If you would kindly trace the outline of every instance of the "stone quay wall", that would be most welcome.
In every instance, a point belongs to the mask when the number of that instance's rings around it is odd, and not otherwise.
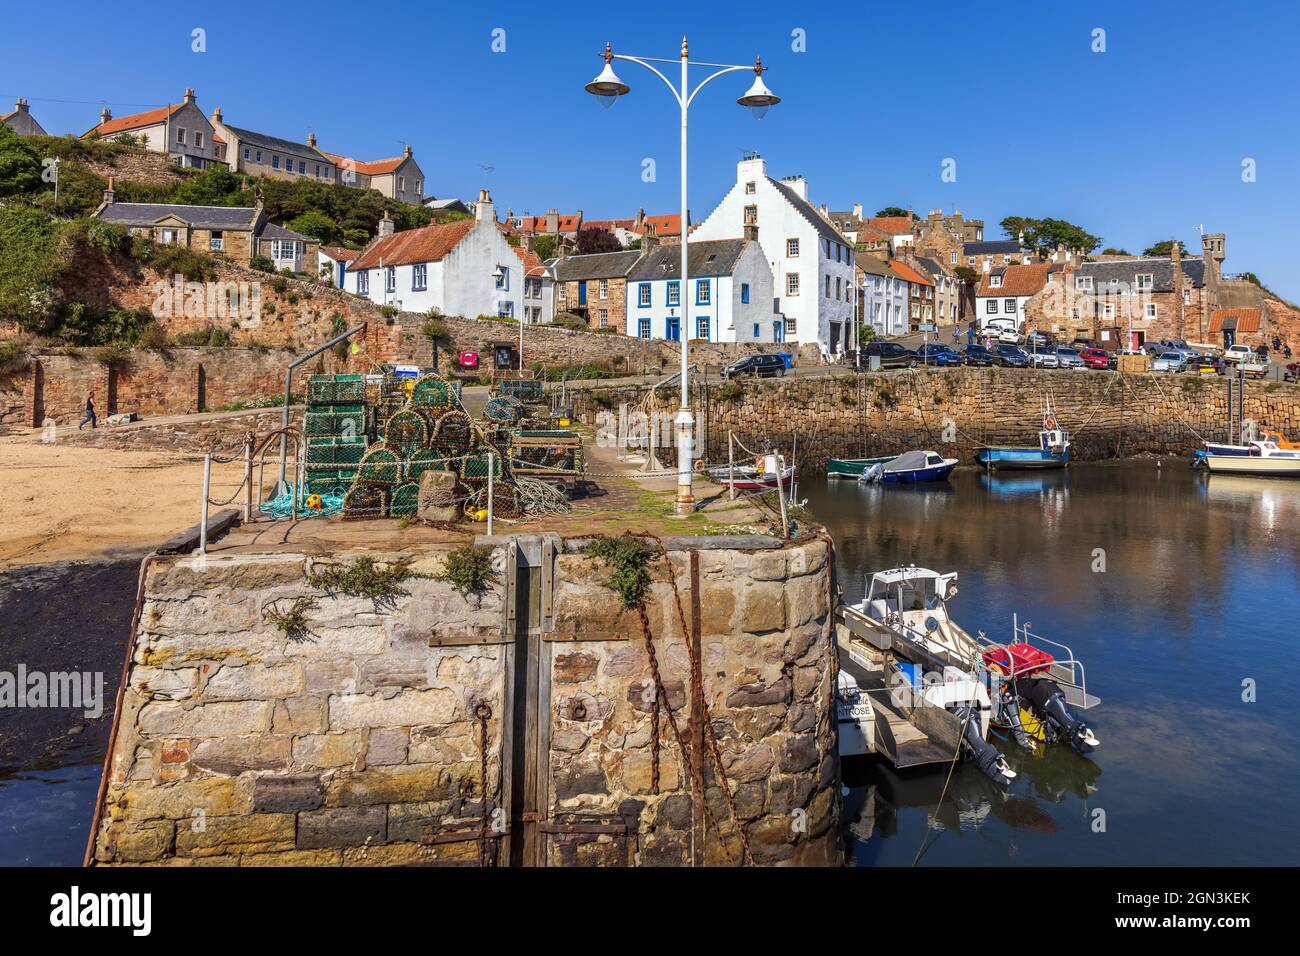
[[[322,593],[305,579],[323,560],[349,561],[359,555],[278,554],[154,558],[150,568],[92,854],[97,865],[315,865],[480,864],[507,866],[529,852],[534,865],[680,865],[740,862],[743,835],[757,864],[826,864],[840,861],[830,542],[821,536],[759,550],[731,539],[668,539],[668,550],[652,561],[646,616],[667,706],[658,715],[658,748],[652,733],[653,669],[637,612],[623,610],[605,568],[580,551],[580,542],[554,539],[551,628],[507,636],[510,543],[490,538],[497,575],[484,592],[466,595],[438,577],[447,549],[369,555],[379,561],[408,560],[415,577],[390,602]],[[267,621],[267,608],[289,609],[299,597],[311,598],[303,631],[288,635]],[[708,755],[704,706],[726,780]]]
[[[789,453],[797,434],[799,463],[820,472],[827,457],[872,457],[923,447],[970,462],[977,447],[987,444],[1036,445],[1045,397],[1053,399],[1060,425],[1069,431],[1075,459],[1092,460],[1147,454],[1189,455],[1204,439],[1221,440],[1226,436],[1227,409],[1226,382],[1220,377],[1200,378],[1190,375],[963,368],[834,375],[823,377],[741,381],[738,395],[723,385],[696,388],[695,401],[708,462],[726,462],[728,430],[756,452],[767,442]],[[1300,385],[1252,381],[1246,383],[1244,419],[1300,437]],[[612,427],[621,406],[640,410],[647,392],[643,387],[603,389],[598,386],[573,392],[576,417],[590,425]],[[662,389],[649,403],[654,411],[673,413],[679,403],[676,394]],[[659,456],[666,464],[674,459],[674,448],[664,447]]]

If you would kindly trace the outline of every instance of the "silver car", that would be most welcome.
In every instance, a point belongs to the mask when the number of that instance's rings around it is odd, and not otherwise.
[[[1030,346],[1025,349],[1032,366],[1036,368],[1056,368],[1060,366],[1056,352],[1044,346]]]
[[[1059,367],[1073,369],[1077,368],[1081,369],[1085,367],[1085,363],[1078,350],[1065,346],[1059,346],[1056,350],[1056,355]]]

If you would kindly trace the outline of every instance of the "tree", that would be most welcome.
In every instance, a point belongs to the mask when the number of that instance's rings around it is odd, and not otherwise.
[[[557,243],[557,237],[552,235],[541,235],[534,238],[533,245],[533,251],[541,260],[545,261],[554,257]]]
[[[954,267],[954,272],[961,281],[973,286],[978,284],[980,277],[978,271],[968,266],[961,265]]]
[[[1107,247],[1102,252],[1103,255],[1112,256],[1128,256],[1131,254],[1123,248]]]
[[[434,372],[438,372],[438,348],[440,343],[448,338],[448,329],[436,316],[436,310],[432,309],[428,312],[429,317],[423,324],[421,328],[421,334],[428,339],[431,345]]]
[[[1051,254],[1060,244],[1069,250],[1077,250],[1088,254],[1101,245],[1101,238],[1088,233],[1081,227],[1062,219],[1048,217],[1039,219],[1017,216],[1008,216],[1001,221],[1002,228],[1009,238],[1016,239],[1022,235],[1025,246],[1039,255],[1045,257]]]
[[[897,206],[889,206],[876,212],[876,218],[906,218],[910,216],[913,220],[919,220],[919,218],[915,213],[911,213],[907,210]]]
[[[1158,242],[1149,247],[1144,250],[1143,255],[1148,256],[1164,257],[1172,255],[1172,245],[1175,240],[1170,239]]]
[[[602,228],[586,228],[579,231],[577,239],[577,250],[579,254],[592,254],[622,251],[622,245],[612,231]]]
[[[309,237],[315,238],[325,244],[332,244],[337,241],[339,234],[337,223],[330,217],[324,213],[317,210],[310,210],[296,217],[288,224],[288,228]]]
[[[30,194],[40,190],[42,182],[41,176],[42,168],[40,159],[35,151],[7,124],[0,122],[0,197]]]

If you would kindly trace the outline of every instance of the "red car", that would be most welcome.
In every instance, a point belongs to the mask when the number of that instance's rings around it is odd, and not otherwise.
[[[1109,367],[1110,355],[1106,350],[1095,347],[1080,349],[1079,354],[1087,368],[1104,370]]]

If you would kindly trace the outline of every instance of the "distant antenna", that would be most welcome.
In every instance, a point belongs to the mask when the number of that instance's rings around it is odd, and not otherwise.
[[[480,168],[485,172],[489,174],[495,171],[495,166],[491,164],[482,164]]]

